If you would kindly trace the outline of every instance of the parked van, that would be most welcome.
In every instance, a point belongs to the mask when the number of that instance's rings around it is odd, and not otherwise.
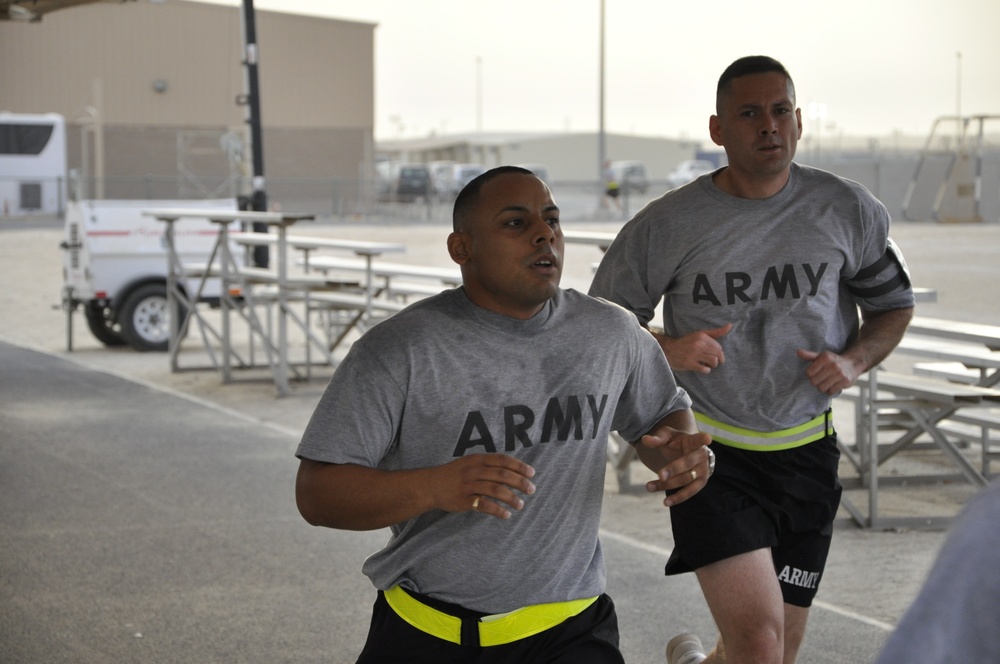
[[[414,163],[381,162],[376,165],[377,187],[377,196],[379,201],[412,201],[423,198],[428,199],[432,192],[432,183],[430,170],[426,164]]]
[[[646,168],[643,162],[632,160],[612,161],[610,167],[612,176],[618,184],[621,191],[626,194],[635,193],[645,194],[649,186]]]
[[[677,166],[667,177],[667,185],[669,189],[673,189],[689,182],[705,174],[713,172],[717,167],[712,161],[700,159],[682,161]]]

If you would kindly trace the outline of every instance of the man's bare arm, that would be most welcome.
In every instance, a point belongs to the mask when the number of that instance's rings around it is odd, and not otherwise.
[[[673,490],[665,500],[664,505],[671,506],[682,502],[703,488],[711,472],[710,466],[712,455],[707,446],[712,442],[708,434],[698,432],[696,422],[690,408],[671,413],[659,421],[651,431],[634,444],[640,460],[649,468],[657,473],[657,479],[647,483],[646,487],[649,492]]]
[[[860,376],[883,361],[900,342],[913,315],[913,307],[879,312],[862,312],[863,321],[856,341],[839,354],[828,351],[819,351],[800,349],[796,352],[800,358],[809,362],[805,372],[816,389],[834,396],[854,384]]]
[[[733,325],[729,323],[718,328],[697,331],[684,336],[675,338],[667,336],[660,331],[649,330],[660,345],[670,366],[673,371],[694,371],[699,373],[708,374],[712,370],[725,362],[725,355],[719,340],[731,331]]]
[[[296,483],[296,503],[303,518],[312,525],[351,530],[373,530],[396,524],[434,509],[456,512],[474,510],[500,518],[510,517],[510,509],[519,510],[523,505],[522,495],[529,495],[535,491],[530,479],[535,469],[516,458],[498,454],[480,454],[467,456],[441,466],[413,470],[385,471],[352,464],[330,464],[305,459],[301,460]]]

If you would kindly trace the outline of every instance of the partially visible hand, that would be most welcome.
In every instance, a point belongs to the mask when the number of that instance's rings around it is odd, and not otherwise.
[[[691,497],[704,487],[711,473],[711,468],[714,464],[714,454],[708,446],[711,442],[711,437],[705,433],[690,434],[674,432],[666,436],[654,431],[650,434],[643,436],[637,444],[659,450],[669,462],[657,471],[658,478],[647,483],[646,488],[648,492],[673,491],[664,501],[667,507],[678,504]]]
[[[848,358],[830,351],[816,352],[803,349],[798,349],[797,353],[798,357],[810,363],[806,368],[806,375],[813,386],[820,391],[831,396],[837,396],[845,389],[855,383],[862,372],[861,368]]]
[[[725,362],[725,355],[719,340],[731,331],[733,324],[728,322],[726,325],[716,328],[697,331],[675,339],[667,337],[658,337],[669,364],[674,371],[693,371],[704,374],[709,374],[712,370]]]
[[[525,501],[517,494],[530,495],[536,490],[530,479],[535,473],[533,467],[511,456],[500,454],[477,454],[464,457],[432,469],[433,484],[429,489],[433,494],[435,507],[449,512],[476,511],[503,519],[509,518],[512,512],[505,505],[515,510],[521,510]]]

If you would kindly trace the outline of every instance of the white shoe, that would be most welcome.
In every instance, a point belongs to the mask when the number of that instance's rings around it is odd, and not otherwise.
[[[699,638],[695,635],[687,633],[683,633],[672,638],[668,643],[666,649],[666,655],[668,664],[697,664],[703,661],[707,657],[703,649],[703,646]]]

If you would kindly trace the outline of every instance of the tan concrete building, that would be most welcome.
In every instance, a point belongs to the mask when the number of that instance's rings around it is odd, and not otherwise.
[[[0,111],[19,113],[58,113],[66,117],[68,167],[80,171],[91,195],[127,198],[229,196],[237,175],[250,173],[246,107],[237,100],[245,94],[241,8],[180,0],[88,4],[46,14],[41,22],[0,21]],[[264,161],[269,199],[280,201],[283,188],[290,199],[308,200],[312,194],[302,191],[309,179],[322,180],[322,197],[356,198],[359,182],[373,173],[374,75],[374,24],[264,11],[256,13]],[[331,193],[331,177],[342,190]]]

